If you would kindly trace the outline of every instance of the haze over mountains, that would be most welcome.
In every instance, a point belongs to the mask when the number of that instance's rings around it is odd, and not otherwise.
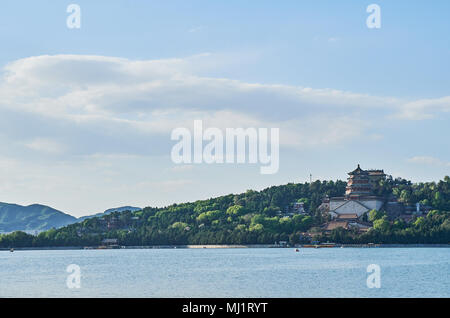
[[[17,204],[5,203],[0,202],[0,233],[7,233],[15,231],[35,232],[39,232],[51,229],[52,228],[59,228],[70,224],[79,222],[92,217],[100,217],[115,212],[122,212],[127,210],[134,211],[141,210],[137,207],[127,206],[109,209],[103,212],[78,218],[47,206],[38,204],[23,206]]]

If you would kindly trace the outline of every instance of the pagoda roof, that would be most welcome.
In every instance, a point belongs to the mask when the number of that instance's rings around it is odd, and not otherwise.
[[[364,174],[368,174],[368,172],[360,168],[360,164],[358,164],[357,168],[354,170],[348,173],[349,175]]]

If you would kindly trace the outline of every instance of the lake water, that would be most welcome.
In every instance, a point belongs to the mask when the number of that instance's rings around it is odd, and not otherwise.
[[[149,249],[18,251],[0,251],[0,297],[6,297],[450,297],[450,248],[338,248],[302,249],[298,254],[292,249],[241,248],[237,249]],[[67,268],[71,264],[79,265],[81,272],[81,289],[69,289],[66,284]],[[367,269],[368,264],[378,264],[381,269],[381,288],[367,288],[366,281],[368,276]]]

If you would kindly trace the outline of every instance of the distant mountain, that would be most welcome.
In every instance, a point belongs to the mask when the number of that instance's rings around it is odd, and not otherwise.
[[[83,221],[83,220],[95,217],[100,217],[115,212],[121,212],[129,210],[133,212],[142,209],[137,207],[127,206],[109,209],[103,212],[78,218],[44,205],[36,204],[25,206],[14,204],[0,202],[0,233],[7,233],[15,231],[22,231],[30,233],[41,232],[53,228],[60,228],[67,225]]]
[[[17,230],[28,232],[42,231],[54,228],[58,228],[77,222],[77,218],[47,206],[43,205],[35,204],[27,206],[23,206],[15,204],[3,203],[0,202],[0,233],[19,231]]]
[[[110,214],[114,212],[123,212],[128,210],[132,212],[141,210],[142,209],[138,207],[126,206],[122,206],[124,207],[112,208],[107,210],[103,212],[91,215],[85,216],[78,218],[76,222],[80,222],[90,218],[97,217],[102,217],[102,216]]]

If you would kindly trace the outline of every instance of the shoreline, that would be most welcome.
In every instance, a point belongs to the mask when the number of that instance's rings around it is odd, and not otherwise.
[[[282,246],[271,244],[251,244],[249,245],[166,245],[144,246],[114,246],[110,247],[106,246],[95,246],[91,247],[77,246],[51,247],[14,247],[13,251],[27,250],[31,251],[36,250],[101,250],[119,249],[117,250],[126,249],[214,249],[259,248],[296,248],[300,249],[309,248],[450,248],[450,244],[337,244],[333,245],[327,244],[316,244],[318,245],[307,244],[291,246]],[[0,248],[0,251],[10,251],[10,248]]]

